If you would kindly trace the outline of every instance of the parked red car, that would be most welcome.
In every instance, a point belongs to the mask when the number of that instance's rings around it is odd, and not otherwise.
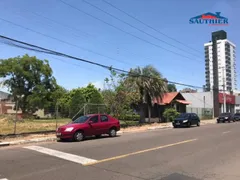
[[[94,135],[96,136],[100,136],[103,134],[109,134],[109,136],[114,137],[115,137],[117,133],[120,129],[120,125],[119,120],[116,119],[108,115],[104,114],[91,114],[89,115],[81,116],[72,122],[66,125],[62,126],[57,129],[56,134],[57,138],[62,139],[60,140],[67,139],[72,139],[75,141],[82,141],[86,136],[90,136]]]

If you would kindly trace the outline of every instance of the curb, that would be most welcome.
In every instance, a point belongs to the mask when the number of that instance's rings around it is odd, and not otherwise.
[[[1,144],[0,142],[0,147],[9,146],[11,144],[8,142],[2,142]]]
[[[0,147],[14,145],[27,144],[32,143],[43,142],[50,141],[54,141],[58,138],[52,137],[50,138],[38,138],[27,140],[22,140],[7,142],[0,143]]]
[[[26,140],[21,140],[6,142],[0,142],[0,147],[8,146],[13,145],[27,144],[32,143],[44,142],[51,141],[55,141],[58,139],[55,137],[49,137],[45,138],[37,138]],[[171,126],[161,126],[157,127],[149,127],[145,130],[143,130],[143,131],[147,131],[161,129],[169,129],[173,127]],[[127,132],[126,130],[126,132],[122,131],[118,131],[117,134],[131,133],[131,131]],[[212,123],[209,123],[203,124],[201,125],[215,124],[213,121]],[[138,132],[138,131],[132,131],[134,132]],[[141,132],[140,130],[139,133],[140,132]]]

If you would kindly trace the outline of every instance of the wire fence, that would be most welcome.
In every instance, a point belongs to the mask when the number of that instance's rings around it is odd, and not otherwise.
[[[74,120],[80,116],[90,114],[96,114],[100,113],[104,114],[107,113],[107,106],[104,104],[98,104],[88,103],[77,105],[72,108],[67,108],[59,106],[55,107],[47,108],[43,109],[39,109],[33,114],[28,116],[24,115],[20,109],[16,111],[15,103],[13,102],[3,103],[3,101],[0,105],[0,122],[1,126],[0,131],[0,135],[13,134],[17,134],[35,132],[39,132],[54,131],[60,126],[68,123]]]
[[[213,115],[213,109],[211,108],[199,108],[187,107],[186,110],[187,113],[196,113],[199,117],[201,119],[212,119]]]

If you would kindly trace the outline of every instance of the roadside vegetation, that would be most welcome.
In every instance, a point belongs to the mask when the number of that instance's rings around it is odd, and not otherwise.
[[[129,73],[122,74],[115,71],[110,68],[110,76],[105,78],[105,89],[97,89],[94,85],[90,83],[85,87],[79,87],[71,90],[67,90],[62,86],[57,83],[49,63],[47,60],[42,60],[26,55],[12,58],[0,60],[0,78],[3,80],[2,84],[7,87],[11,95],[12,100],[15,104],[14,109],[22,110],[21,118],[16,118],[14,114],[10,117],[5,117],[0,119],[1,123],[0,134],[13,133],[14,125],[14,121],[17,119],[17,133],[38,131],[51,130],[56,130],[56,121],[58,126],[64,124],[86,113],[107,113],[119,119],[123,127],[135,126],[151,122],[151,114],[152,100],[157,97],[162,97],[165,92],[177,91],[175,85],[166,83],[168,82],[157,69],[150,65],[143,67],[130,68]],[[52,117],[48,119],[41,119],[37,120],[35,113],[39,110],[44,110],[44,114],[48,114]],[[85,104],[94,104],[97,106],[86,107],[85,109]],[[145,112],[148,112],[148,118],[146,118]]]

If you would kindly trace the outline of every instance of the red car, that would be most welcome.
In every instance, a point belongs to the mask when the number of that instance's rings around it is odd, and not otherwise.
[[[103,134],[109,134],[109,136],[114,137],[115,137],[117,133],[120,129],[120,124],[118,120],[108,115],[104,114],[91,114],[89,115],[81,116],[72,122],[66,125],[61,126],[57,129],[56,134],[57,138],[62,140],[65,139],[72,139],[75,141],[82,141],[86,136],[90,136],[94,135],[98,137],[102,135]]]

